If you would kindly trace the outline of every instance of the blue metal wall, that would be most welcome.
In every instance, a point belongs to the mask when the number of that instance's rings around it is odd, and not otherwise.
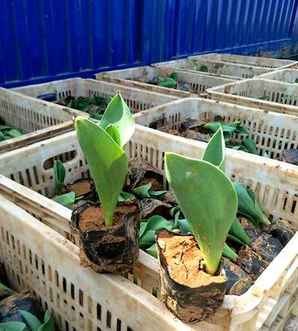
[[[0,85],[10,86],[77,75],[88,76],[96,71],[150,63],[202,52],[219,51],[231,51],[241,53],[256,52],[285,47],[292,44],[298,35],[298,23],[296,17],[298,0],[0,0]]]

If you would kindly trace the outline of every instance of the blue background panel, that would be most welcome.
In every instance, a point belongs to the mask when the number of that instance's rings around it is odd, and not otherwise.
[[[0,0],[0,85],[13,86],[75,76],[87,77],[98,71],[152,63],[210,51],[243,53],[260,53],[273,50],[283,49],[285,54],[296,42],[298,38],[297,6],[298,0]]]

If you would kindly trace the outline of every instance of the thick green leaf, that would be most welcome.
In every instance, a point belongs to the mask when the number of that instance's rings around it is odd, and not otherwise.
[[[178,219],[177,221],[177,225],[182,235],[183,234],[188,234],[193,232],[189,223],[187,220],[188,219]]]
[[[0,323],[0,330],[3,331],[29,331],[25,323],[14,321],[9,321],[11,322],[6,322]]]
[[[5,141],[6,139],[5,135],[0,131],[0,141]]]
[[[166,191],[150,191],[150,197],[155,198],[161,198],[168,192]]]
[[[22,136],[23,134],[20,130],[16,129],[10,129],[7,134],[12,138],[16,138]]]
[[[139,244],[141,248],[147,248],[151,246],[155,243],[155,232],[162,229],[173,230],[174,226],[173,222],[167,220],[161,216],[157,215],[154,215],[149,218],[146,223],[146,226],[141,228],[140,234],[139,237]]]
[[[120,133],[118,129],[118,128],[113,125],[110,125],[105,129],[106,131],[118,145],[121,145],[121,140]]]
[[[30,329],[30,330],[34,331],[38,331],[38,330],[42,324],[37,317],[32,314],[29,312],[22,310],[20,310],[21,315],[27,325]]]
[[[216,274],[229,230],[236,217],[237,207],[237,196],[232,183],[221,170],[209,162],[187,158],[173,153],[166,153],[165,160],[165,167],[167,179],[175,194],[183,213],[191,225],[194,235],[204,256],[208,272],[211,274]]]
[[[134,195],[134,194],[122,191],[119,196],[118,201],[119,202],[127,202],[134,201],[136,199]]]
[[[42,324],[38,330],[39,331],[55,331],[55,325],[53,316],[47,311],[45,314],[44,319],[44,323]]]
[[[147,253],[156,258],[157,258],[157,249],[156,244],[153,244],[153,245],[149,247],[146,251]]]
[[[258,154],[256,145],[255,141],[250,138],[245,138],[242,143],[245,147],[247,151],[248,152],[252,154],[258,155],[256,154]]]
[[[270,223],[269,219],[265,215],[255,197],[254,193],[238,182],[237,181],[234,185],[237,193],[238,199],[238,213],[243,216],[247,218],[249,220],[255,225],[269,225]]]
[[[147,223],[147,221],[142,221],[141,223],[140,221],[139,230],[139,238],[142,237],[142,236],[144,233],[146,229]]]
[[[2,283],[0,281],[0,291],[3,290],[8,293],[13,294],[14,292],[14,291],[6,286]]]
[[[163,196],[167,191],[151,191],[152,185],[153,184],[149,183],[135,188],[132,192],[141,199],[146,198],[151,198],[149,197],[155,198],[159,198]]]
[[[225,143],[223,135],[223,132],[221,127],[219,127],[219,128],[216,132],[212,137],[209,142],[203,156],[203,160],[207,161],[213,164],[213,165],[222,169],[224,168],[224,157]]]
[[[237,237],[234,236],[229,233],[228,235],[228,239],[229,239],[241,245],[246,245],[246,243],[241,240]]]
[[[74,204],[76,200],[76,196],[74,192],[68,192],[68,193],[60,195],[55,196],[54,195],[53,200],[62,205],[68,208],[71,208]]]
[[[251,241],[251,240],[244,229],[243,228],[240,223],[238,219],[236,219],[233,223],[230,229],[229,233],[238,238],[244,243],[247,245],[250,245]]]
[[[137,187],[134,190],[133,188],[133,193],[137,196],[142,199],[145,198],[150,198],[151,194],[150,196],[151,185],[152,187],[151,183],[148,183],[148,184]]]
[[[75,126],[79,142],[88,163],[91,175],[95,183],[96,189],[103,208],[106,225],[113,225],[113,214],[117,204],[119,196],[122,190],[128,170],[128,159],[123,149],[107,134],[105,130],[92,121],[81,117],[76,117]]]
[[[55,159],[53,168],[54,174],[54,187],[55,193],[56,195],[60,195],[62,193],[64,186],[64,184],[66,173],[64,165],[60,160],[56,160]]]
[[[238,258],[238,256],[235,251],[231,248],[225,243],[223,251],[223,256],[224,256],[231,260],[231,261],[236,262]]]
[[[166,78],[160,78],[159,82],[159,86],[169,88],[176,88],[177,86],[177,80],[174,79],[170,77]]]
[[[135,128],[135,124],[134,119],[129,108],[125,102],[120,94],[114,96],[111,101],[108,105],[106,110],[101,120],[100,124],[103,129],[107,129],[111,125],[117,129],[119,133],[119,144],[122,148],[130,140],[134,132]]]

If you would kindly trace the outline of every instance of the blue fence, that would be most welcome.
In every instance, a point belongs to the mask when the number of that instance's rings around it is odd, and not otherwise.
[[[218,51],[227,51],[239,53],[254,53],[289,47],[294,43],[298,36],[297,8],[298,0],[0,0],[0,85],[11,86],[80,75],[85,77],[102,70],[151,63],[203,52]]]

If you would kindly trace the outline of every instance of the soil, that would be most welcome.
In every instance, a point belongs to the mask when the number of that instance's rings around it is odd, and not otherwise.
[[[124,273],[131,272],[138,256],[138,242],[139,212],[137,203],[122,204],[117,208],[114,214],[114,221],[112,226],[106,226],[104,220],[102,209],[98,205],[88,202],[82,206],[74,210],[72,216],[72,224],[73,234],[79,233],[80,237],[81,257],[81,264],[85,266],[89,266],[97,272],[101,272]]]
[[[267,261],[261,256],[254,251],[248,246],[243,246],[238,253],[239,257],[236,264],[240,265],[243,270],[251,276],[253,280],[255,280],[259,277],[269,264],[269,262]]]
[[[203,257],[193,236],[184,236],[175,234],[165,230],[160,230],[157,235],[157,244],[160,263],[161,283],[161,298],[168,308],[171,311],[180,319],[185,322],[197,322],[205,319],[219,308],[223,301],[227,286],[226,278],[222,275],[211,276],[204,271],[204,267],[202,263]]]
[[[76,197],[86,196],[90,194],[94,191],[94,186],[93,182],[89,179],[82,179],[77,181],[72,184],[67,185],[67,191],[70,192],[74,192],[76,195]]]
[[[161,247],[169,272],[170,277],[178,283],[192,288],[196,288],[200,286],[207,286],[213,283],[223,283],[223,276],[211,276],[204,271],[203,264],[203,257],[201,252],[198,247],[196,240],[191,236],[168,236],[162,233],[159,237],[159,246]]]
[[[163,132],[166,132],[175,135],[191,139],[198,140],[205,142],[209,141],[212,135],[213,134],[202,126],[208,122],[204,122],[191,119],[188,119],[181,123],[179,128],[175,129],[171,128],[170,129],[168,124],[165,119],[160,119],[160,120],[153,122],[149,125],[150,128],[157,129]]]

